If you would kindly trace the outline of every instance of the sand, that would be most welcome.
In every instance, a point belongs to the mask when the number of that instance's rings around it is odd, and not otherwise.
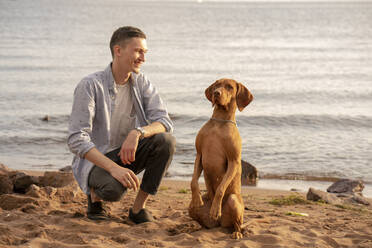
[[[244,237],[238,241],[230,238],[231,230],[221,227],[209,229],[203,227],[189,217],[187,208],[191,198],[191,193],[189,189],[189,182],[183,181],[164,180],[157,195],[150,197],[147,207],[153,214],[155,221],[136,225],[128,219],[128,210],[134,200],[135,192],[130,191],[118,202],[105,204],[111,215],[111,219],[107,221],[91,221],[85,215],[87,202],[86,197],[74,182],[62,188],[46,187],[35,187],[26,194],[13,193],[0,195],[0,247],[154,247],[247,247],[251,248],[304,247],[372,247],[372,207],[361,205],[333,205],[305,201],[305,193],[285,191],[259,189],[252,187],[244,188],[242,192],[246,209],[244,215],[245,228],[243,233]],[[302,217],[296,213],[303,213]],[[280,205],[286,203],[290,205]]]

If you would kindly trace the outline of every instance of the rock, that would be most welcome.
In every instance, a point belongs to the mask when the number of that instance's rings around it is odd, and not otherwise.
[[[14,192],[19,193],[25,193],[30,185],[33,184],[38,184],[39,182],[39,181],[38,177],[27,175],[25,173],[21,172],[17,172],[15,176],[13,177],[14,191]]]
[[[2,174],[8,174],[10,170],[8,167],[0,163],[0,172],[2,172]]]
[[[57,189],[54,195],[56,197],[58,197],[59,201],[65,203],[70,203],[74,201],[75,198],[76,200],[76,196],[78,193],[78,189],[77,185],[69,185],[69,186]]]
[[[354,203],[366,205],[370,205],[370,202],[365,198],[359,195],[353,195],[350,199],[352,204],[353,203]]]
[[[338,181],[334,183],[329,187],[328,186],[327,192],[332,193],[347,193],[352,194],[357,193],[361,193],[364,188],[364,183],[360,180],[341,179],[341,180]]]
[[[68,166],[66,166],[62,168],[59,169],[59,171],[64,172],[72,172],[72,168],[69,164]]]
[[[302,190],[295,188],[291,188],[290,191],[296,192],[300,192]]]
[[[57,187],[63,187],[75,182],[74,178],[72,174],[72,173],[63,172],[53,171],[49,171],[51,172],[46,172],[45,171],[44,176],[40,177],[40,185],[46,187],[46,186]]]
[[[0,195],[3,194],[8,194],[13,192],[13,184],[12,180],[10,180],[9,176],[6,174],[0,174]]]
[[[49,115],[46,115],[40,120],[48,122],[50,119]]]
[[[47,196],[51,198],[54,197],[55,193],[56,195],[57,190],[56,188],[49,186],[47,186],[43,188],[44,191]]]
[[[242,172],[241,179],[242,185],[253,185],[253,186],[257,185],[258,177],[258,170],[252,165],[250,163],[243,160],[241,160]]]
[[[316,201],[323,201],[329,204],[342,204],[342,200],[340,200],[337,196],[330,193],[325,192],[320,190],[317,190],[313,188],[309,188],[309,190],[307,194],[307,200]]]
[[[341,198],[350,198],[351,196],[351,194],[347,193],[340,193],[335,195],[338,197]]]
[[[33,184],[29,186],[27,190],[26,195],[37,198],[40,198],[41,196],[40,189],[41,188],[36,185]]]

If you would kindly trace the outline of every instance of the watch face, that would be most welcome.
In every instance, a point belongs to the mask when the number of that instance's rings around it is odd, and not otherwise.
[[[140,138],[143,138],[145,133],[144,129],[141,127],[137,127],[136,130],[138,130],[141,134]]]

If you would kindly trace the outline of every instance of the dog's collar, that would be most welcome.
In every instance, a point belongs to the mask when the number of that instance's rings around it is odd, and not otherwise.
[[[228,122],[235,124],[233,125],[237,126],[236,122],[235,122],[231,120],[227,120],[214,118],[210,118],[210,120],[213,120],[223,122],[227,122],[230,123]]]

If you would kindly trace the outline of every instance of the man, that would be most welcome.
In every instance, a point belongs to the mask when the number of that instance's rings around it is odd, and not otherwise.
[[[88,207],[87,214],[88,218],[95,220],[107,219],[107,215],[102,206],[102,201],[118,201],[128,188],[138,192],[128,217],[135,223],[140,223],[154,220],[151,214],[145,207],[149,194],[155,195],[162,178],[171,162],[175,147],[175,140],[171,134],[173,125],[157,91],[140,70],[141,65],[145,62],[145,53],[147,52],[146,35],[138,28],[126,26],[116,30],[111,37],[110,47],[113,60],[111,64],[103,71],[92,74],[82,79],[75,89],[71,116],[69,126],[68,146],[75,155],[72,165],[74,175],[81,188],[88,196]],[[136,175],[144,170],[141,186]]]

